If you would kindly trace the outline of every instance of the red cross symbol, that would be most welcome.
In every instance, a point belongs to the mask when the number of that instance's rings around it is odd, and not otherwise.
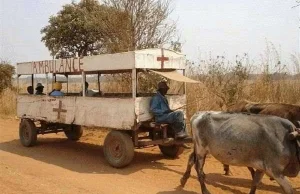
[[[53,112],[58,112],[57,119],[60,119],[61,112],[67,112],[67,110],[66,109],[62,109],[62,101],[59,100],[59,107],[57,108],[53,108]]]
[[[163,70],[164,67],[164,63],[165,61],[169,61],[169,57],[165,57],[164,55],[164,51],[162,47],[161,52],[162,56],[161,57],[157,57],[157,61],[160,61],[161,63],[161,67]]]

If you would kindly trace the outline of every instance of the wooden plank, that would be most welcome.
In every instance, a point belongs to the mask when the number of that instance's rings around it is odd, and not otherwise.
[[[35,119],[39,119],[44,120],[50,122],[56,122],[61,123],[70,124],[74,121],[75,109],[75,97],[55,97],[43,95],[44,96],[36,95],[19,95],[17,99],[17,113],[18,117],[23,117]],[[66,111],[61,112],[59,116],[56,110],[59,108]]]
[[[69,58],[65,59],[48,60],[40,61],[35,61],[22,63],[18,63],[17,66],[17,74],[36,74],[57,73],[77,72],[81,72],[83,69],[83,63],[82,58]]]
[[[84,71],[82,71],[82,94],[84,98],[86,96],[86,92],[84,91],[86,91],[85,84],[86,80],[86,76]]]
[[[30,118],[37,120],[44,120],[48,122],[70,124],[76,124],[78,125],[113,128],[122,130],[125,129],[131,129],[134,125],[135,118],[134,107],[134,99],[130,98],[106,98],[84,97],[66,96],[60,97],[29,95],[18,95],[17,112],[18,117]]]
[[[167,69],[185,69],[186,65],[186,60],[185,55],[167,49],[163,49],[163,53],[161,49],[146,49],[144,50],[135,51],[135,60],[136,68]]]
[[[134,125],[135,118],[134,107],[134,99],[130,98],[110,98],[82,97],[76,97],[76,108],[75,119],[74,123],[77,124],[87,126],[95,126],[111,128],[120,129],[120,130],[125,129],[131,129]]]
[[[19,75],[17,75],[17,94],[19,94]]]
[[[83,60],[84,68],[83,66],[84,71],[88,72],[89,71],[113,70],[132,69],[134,68],[134,50],[130,52],[119,53],[113,54],[105,54],[94,56],[85,57]]]
[[[99,71],[126,70],[130,70],[136,68],[161,69],[185,69],[186,61],[185,55],[170,50],[164,49],[145,49],[143,50],[131,51],[127,52],[111,54],[105,54],[92,56],[88,56],[83,58],[54,59],[52,60],[36,61],[20,63],[17,64],[17,74],[47,74],[45,73],[63,74],[67,73],[79,75],[82,71],[88,72]]]
[[[167,139],[152,140],[154,141],[149,140],[149,141],[142,140],[138,141],[138,145],[142,147],[144,146],[155,145],[181,145],[185,143],[192,143],[192,138],[189,138],[176,140],[173,138],[165,138]]]
[[[131,78],[132,82],[132,98],[136,99],[134,98],[136,98],[137,90],[137,73],[136,69],[133,69],[132,72],[132,80]]]

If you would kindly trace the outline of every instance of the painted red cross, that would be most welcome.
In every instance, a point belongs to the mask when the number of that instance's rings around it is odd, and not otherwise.
[[[157,61],[160,61],[161,63],[161,67],[163,70],[164,67],[164,63],[165,61],[169,61],[169,57],[165,57],[164,55],[164,51],[162,47],[161,52],[162,56],[161,57],[157,57]]]
[[[63,101],[59,100],[59,107],[57,108],[53,108],[53,112],[57,112],[58,113],[57,118],[58,119],[60,119],[61,113],[62,112],[67,112],[67,110],[66,109],[62,109],[62,102]]]

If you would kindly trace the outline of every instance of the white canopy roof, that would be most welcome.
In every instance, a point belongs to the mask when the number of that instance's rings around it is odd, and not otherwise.
[[[198,81],[194,80],[187,77],[186,77],[175,70],[171,71],[162,72],[158,71],[150,70],[150,71],[165,77],[169,79],[170,79],[181,82],[192,83],[201,83]]]
[[[100,71],[123,70],[128,70],[136,68],[151,69],[185,69],[186,62],[185,55],[170,50],[164,49],[145,49],[141,50],[119,53],[113,54],[105,54],[85,57],[83,58],[75,58],[61,59],[40,61],[36,61],[21,63],[17,63],[17,74],[34,74],[57,73],[67,73],[78,74],[83,71],[86,72]]]

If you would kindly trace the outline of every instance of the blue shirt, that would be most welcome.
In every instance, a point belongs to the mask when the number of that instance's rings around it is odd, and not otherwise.
[[[51,95],[49,96],[64,96],[64,93],[60,91],[55,90],[49,94]]]
[[[150,110],[154,115],[155,117],[159,117],[163,115],[163,114],[167,114],[171,112],[172,112],[169,106],[167,99],[158,91],[157,91],[156,95],[152,97],[151,101],[150,102]]]

